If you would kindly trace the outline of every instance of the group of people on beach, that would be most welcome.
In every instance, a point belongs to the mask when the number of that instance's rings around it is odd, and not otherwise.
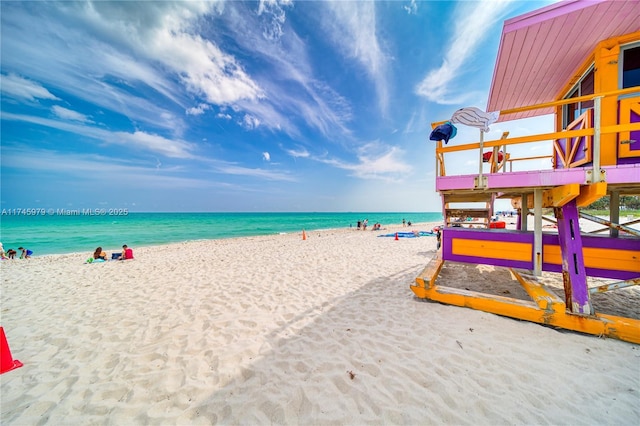
[[[122,246],[122,253],[112,253],[112,257],[111,260],[127,260],[134,259],[133,250],[126,245]],[[87,263],[92,263],[96,261],[100,262],[107,261],[107,254],[100,245],[99,247],[96,248],[91,258],[87,259]]]
[[[357,221],[357,230],[366,230],[368,225],[368,219],[366,219],[362,221]],[[376,222],[373,226],[372,229],[372,231],[381,230],[381,224]]]
[[[8,249],[5,253],[2,243],[0,243],[0,255],[2,260],[9,259],[15,259],[16,255],[17,255],[17,251],[13,249]],[[20,259],[29,259],[33,255],[33,251],[20,246],[18,249],[21,253],[20,255]]]

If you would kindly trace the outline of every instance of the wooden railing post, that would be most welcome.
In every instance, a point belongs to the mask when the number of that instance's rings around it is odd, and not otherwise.
[[[596,183],[602,181],[601,170],[601,151],[600,147],[601,137],[601,112],[602,96],[598,96],[594,98],[594,124],[593,147],[593,170],[592,183]]]

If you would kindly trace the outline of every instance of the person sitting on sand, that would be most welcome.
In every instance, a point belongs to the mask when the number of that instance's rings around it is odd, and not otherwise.
[[[118,260],[129,260],[134,258],[133,254],[133,250],[126,245],[121,246],[123,250]]]
[[[16,250],[10,249],[7,252],[7,257],[10,259],[15,259],[16,254],[17,254]]]
[[[101,259],[106,261],[107,260],[107,256],[106,252],[103,251],[102,247],[97,247],[93,255],[94,260],[96,260]]]
[[[20,250],[22,252],[20,258],[21,259],[28,259],[32,256],[33,252],[30,250],[26,249],[22,247],[19,247],[18,250]]]
[[[0,256],[2,260],[7,259],[7,257],[2,244],[0,241]]]

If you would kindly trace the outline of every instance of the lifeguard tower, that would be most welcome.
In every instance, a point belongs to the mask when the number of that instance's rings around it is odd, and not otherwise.
[[[504,22],[503,30],[486,111],[499,112],[498,122],[554,114],[555,132],[509,138],[507,132],[497,139],[486,141],[482,131],[478,142],[464,144],[436,142],[436,189],[441,195],[445,221],[437,254],[411,287],[417,297],[581,332],[640,343],[640,319],[595,313],[590,296],[596,292],[629,291],[627,287],[640,284],[640,232],[627,224],[620,224],[619,196],[640,194],[640,1],[577,0],[560,2]],[[445,261],[508,267],[532,300],[523,300],[447,287],[435,282]],[[517,230],[493,229],[490,220],[496,198],[509,198],[518,210]],[[476,153],[478,173],[451,176],[446,173],[447,158],[463,151]],[[588,216],[579,210],[603,197],[611,199],[609,220]],[[539,279],[543,270],[562,274],[564,297],[545,287]],[[579,228],[579,217],[597,221],[610,228],[608,235],[586,235]],[[548,145],[544,156],[517,156],[512,153],[529,144]],[[558,232],[542,232],[543,208],[553,210]],[[518,171],[519,165],[538,161],[548,157],[549,169]],[[588,277],[609,278],[608,284],[589,288]],[[453,208],[454,203],[479,203],[484,203],[482,208]],[[467,227],[459,222],[462,217],[475,218],[476,227]],[[533,213],[533,230],[528,229],[527,219]]]

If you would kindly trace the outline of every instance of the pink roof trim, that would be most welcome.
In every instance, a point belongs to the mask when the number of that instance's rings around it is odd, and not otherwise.
[[[505,21],[493,75],[486,111],[498,111],[553,101],[561,95],[561,90],[576,74],[578,69],[600,41],[610,38],[640,31],[640,0],[572,0],[557,3]],[[553,113],[552,108],[544,111],[540,110],[508,115],[501,114],[499,121],[505,121]]]
[[[509,19],[504,22],[504,26],[503,33],[514,31],[530,25],[537,24],[543,21],[545,21],[594,5],[608,0],[590,0],[586,1],[582,0],[569,0],[555,3],[550,5],[516,17]]]

